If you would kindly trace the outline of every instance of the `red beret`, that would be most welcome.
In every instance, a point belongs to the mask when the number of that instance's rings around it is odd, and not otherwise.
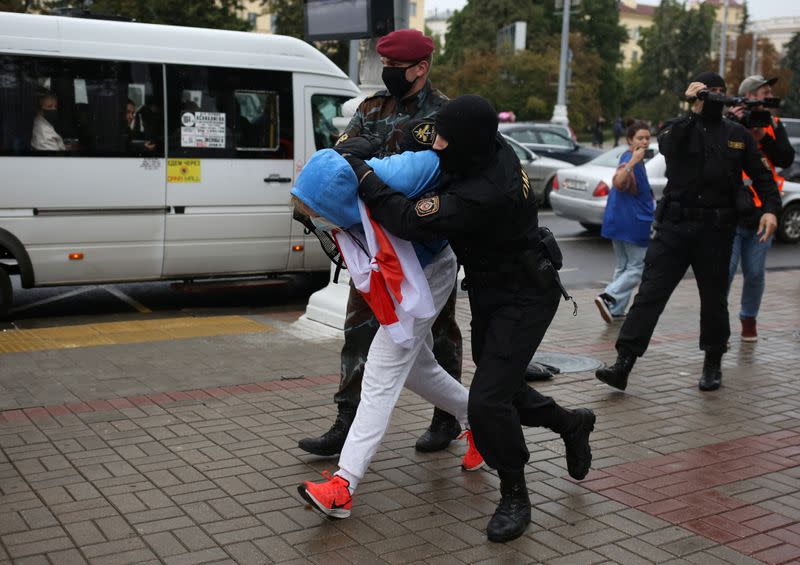
[[[379,55],[398,61],[408,62],[421,60],[430,56],[434,48],[434,43],[432,39],[415,29],[402,29],[390,33],[379,40],[376,48]]]

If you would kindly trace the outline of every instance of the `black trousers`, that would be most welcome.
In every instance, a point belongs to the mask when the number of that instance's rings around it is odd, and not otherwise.
[[[371,343],[380,325],[372,311],[351,282],[346,315],[344,333],[345,342],[341,354],[340,385],[334,399],[340,410],[355,410],[359,404],[364,368]],[[461,332],[455,320],[456,302],[456,286],[454,280],[454,288],[447,302],[434,323],[432,330],[434,340],[433,353],[439,364],[455,379],[460,382],[462,370],[462,353],[463,349]]]
[[[709,352],[722,353],[726,351],[730,332],[727,301],[728,285],[728,274],[734,231],[734,226],[697,222],[678,222],[664,221],[650,244],[645,257],[645,265],[640,287],[620,332],[616,345],[618,352],[626,351],[640,357],[646,350],[658,321],[672,293],[691,265],[701,297],[699,349]]]
[[[524,376],[525,369],[542,340],[558,308],[559,290],[553,289],[544,293],[532,288],[499,288],[469,289],[469,295],[472,317],[472,354],[477,368],[469,392],[468,412],[470,425],[477,448],[489,466],[502,471],[521,471],[530,458],[521,426],[543,426],[559,433],[567,431],[569,413],[557,405],[552,398],[546,397],[527,385]]]

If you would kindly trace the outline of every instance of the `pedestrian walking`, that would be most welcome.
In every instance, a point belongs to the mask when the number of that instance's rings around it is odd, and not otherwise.
[[[645,254],[649,243],[654,207],[654,200],[644,163],[650,142],[650,130],[645,122],[635,121],[628,127],[626,137],[628,148],[620,157],[619,165],[612,181],[612,188],[608,197],[604,213],[601,235],[612,241],[616,264],[612,280],[595,300],[602,318],[608,323],[623,319],[628,303],[642,276]]]
[[[541,426],[560,434],[564,442],[569,475],[578,480],[585,478],[592,460],[589,439],[596,417],[589,409],[567,410],[527,385],[523,375],[558,308],[560,282],[552,265],[557,245],[548,230],[539,230],[535,198],[529,180],[513,150],[497,132],[497,113],[484,98],[466,94],[446,104],[436,117],[437,136],[434,145],[444,174],[435,194],[413,200],[389,187],[362,162],[350,160],[360,183],[359,192],[374,218],[394,235],[417,242],[446,237],[464,267],[472,317],[472,354],[476,368],[469,394],[469,421],[477,449],[490,467],[497,469],[500,479],[501,500],[486,529],[489,541],[502,542],[521,536],[531,521],[531,509],[524,468],[530,457],[521,426]]]
[[[380,143],[376,153],[380,157],[397,153],[404,134],[404,126],[413,120],[428,119],[430,123],[420,125],[416,132],[419,137],[432,139],[432,119],[446,99],[428,80],[434,41],[417,30],[405,29],[390,33],[378,40],[377,49],[383,65],[382,77],[386,88],[367,98],[359,105],[353,118],[339,138],[340,142],[363,135],[377,137]],[[302,438],[297,445],[305,451],[319,456],[332,456],[340,453],[359,404],[363,374],[369,348],[379,326],[374,314],[357,290],[351,284],[348,299],[344,329],[344,345],[341,352],[340,383],[333,400],[337,405],[337,417],[331,428],[321,436]],[[433,325],[434,355],[441,366],[456,380],[460,382],[462,366],[462,337],[455,319],[456,290],[454,285],[452,292]],[[430,452],[444,449],[462,432],[457,419],[451,414],[435,408],[430,426],[414,445],[421,452]]]
[[[752,201],[752,208],[741,215],[735,233],[729,271],[729,284],[732,282],[740,263],[743,276],[743,284],[739,317],[741,324],[741,340],[745,342],[754,342],[758,340],[757,327],[757,318],[765,287],[765,271],[767,254],[772,242],[772,237],[766,237],[758,231],[759,222],[764,209],[763,204],[748,185],[744,196],[748,202]],[[779,190],[783,189],[784,179],[777,172],[776,168],[784,168],[791,165],[795,157],[795,151],[790,142],[785,127],[777,116],[770,116],[766,126],[749,128],[763,157],[766,161]],[[771,87],[777,82],[777,78],[767,79],[760,75],[752,75],[743,80],[739,88],[739,95],[749,99],[763,101],[773,96]],[[750,126],[748,117],[756,115],[752,111],[769,112],[760,105],[748,110],[742,106],[733,108],[729,116],[746,126]]]
[[[702,391],[718,389],[722,380],[721,363],[730,334],[727,304],[728,274],[734,230],[737,221],[736,194],[742,189],[742,171],[747,172],[764,207],[758,229],[768,238],[776,230],[780,198],[770,171],[762,161],[753,137],[743,126],[722,117],[723,103],[713,99],[713,94],[725,94],[725,81],[716,73],[706,72],[696,77],[685,93],[692,109],[688,114],[669,123],[658,135],[660,152],[665,156],[667,185],[655,215],[657,231],[646,252],[644,270],[639,290],[616,341],[617,359],[612,366],[596,371],[597,379],[623,391],[636,359],[645,353],[658,320],[672,293],[691,265],[700,295],[700,348],[706,354],[698,386]]]
[[[614,147],[617,147],[619,144],[619,140],[625,132],[625,126],[621,116],[617,116],[615,120],[613,125],[614,143]]]

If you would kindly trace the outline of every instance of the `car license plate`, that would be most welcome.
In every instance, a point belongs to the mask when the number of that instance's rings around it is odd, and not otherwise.
[[[565,179],[565,187],[569,189],[573,190],[586,191],[586,183],[583,181],[572,179]]]

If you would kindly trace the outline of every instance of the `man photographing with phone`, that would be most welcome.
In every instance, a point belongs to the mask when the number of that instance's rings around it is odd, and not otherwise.
[[[667,124],[658,135],[660,152],[665,156],[667,185],[655,215],[656,233],[647,250],[641,285],[616,342],[618,356],[614,365],[596,371],[597,379],[623,391],[636,358],[644,354],[659,318],[670,296],[691,265],[696,280],[701,302],[699,347],[706,355],[698,387],[704,391],[716,390],[721,384],[721,362],[730,334],[727,304],[728,274],[733,238],[743,192],[742,170],[747,173],[763,206],[758,229],[763,238],[769,238],[777,227],[777,216],[781,207],[780,197],[770,170],[762,158],[752,134],[741,125],[723,118],[724,102],[714,98],[725,94],[725,82],[717,73],[705,72],[696,77],[685,93],[691,111]]]
[[[747,342],[757,342],[757,326],[756,321],[765,287],[765,266],[767,254],[773,239],[758,229],[764,209],[763,204],[751,186],[746,186],[747,196],[752,202],[752,208],[741,214],[735,233],[729,270],[729,282],[732,282],[740,262],[743,275],[743,284],[739,317],[741,324],[741,340]],[[778,106],[780,101],[773,97],[772,86],[777,82],[778,78],[766,79],[760,75],[754,75],[743,79],[738,94],[746,99],[748,103],[733,107],[727,116],[749,128],[780,192],[783,187],[784,180],[776,171],[776,167],[786,168],[794,162],[795,153],[783,124],[766,108]]]

